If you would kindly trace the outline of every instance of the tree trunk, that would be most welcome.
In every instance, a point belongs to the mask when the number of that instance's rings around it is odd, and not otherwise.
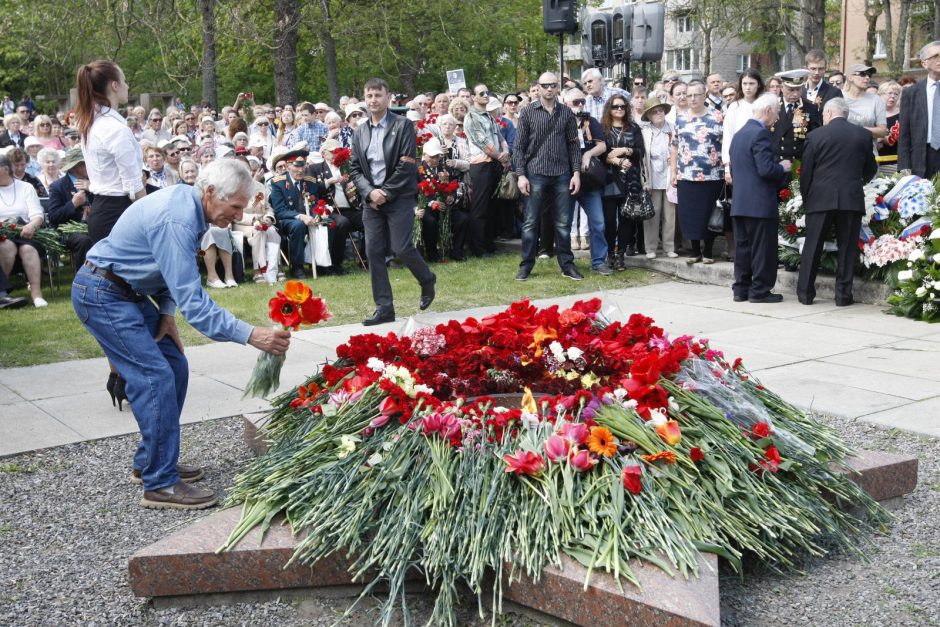
[[[275,87],[275,102],[279,105],[296,103],[298,99],[296,71],[298,31],[300,22],[300,8],[298,0],[275,0],[275,38],[274,61]]]
[[[893,37],[893,19],[890,0],[881,0],[885,19],[885,30],[884,41],[887,60],[889,67],[892,63]]]
[[[907,60],[906,47],[908,35],[910,15],[910,8],[911,0],[900,0],[900,10],[897,39],[895,43],[894,60],[895,71],[899,72],[908,66]]]
[[[876,52],[877,42],[877,22],[882,12],[882,8],[880,4],[876,2],[875,3],[867,4],[865,10],[865,15],[867,22],[866,53],[865,57],[866,63],[870,64],[872,61]]]
[[[216,25],[214,11],[215,0],[197,0],[197,7],[202,20],[202,100],[209,103],[213,109],[217,109],[216,41]]]
[[[934,0],[934,18],[932,30],[932,36],[927,39],[934,40],[940,40],[940,0]]]
[[[703,39],[703,45],[702,72],[703,76],[707,77],[711,73],[712,49],[712,43],[711,38],[712,28],[704,29],[702,29]]]
[[[810,16],[811,22],[810,35],[811,33],[810,48],[825,50],[825,33],[826,11],[826,0],[807,0],[812,7],[812,11]]]
[[[337,68],[336,45],[335,41],[332,35],[333,24],[330,12],[330,0],[320,0],[320,4],[322,15],[322,26],[320,30],[320,35],[324,50],[328,91],[331,104],[335,108],[339,106],[339,90]]]

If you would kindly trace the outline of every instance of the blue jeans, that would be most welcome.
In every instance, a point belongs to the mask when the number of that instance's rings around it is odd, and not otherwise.
[[[519,267],[529,270],[533,268],[536,259],[539,230],[539,214],[545,197],[551,201],[554,226],[555,250],[559,266],[563,269],[574,266],[574,259],[569,239],[570,235],[573,204],[569,189],[570,175],[546,176],[531,174],[528,178],[531,189],[525,204],[525,216],[522,231],[522,259]]]
[[[160,316],[156,306],[147,298],[136,300],[106,278],[91,272],[84,266],[76,275],[72,287],[72,302],[78,318],[99,343],[113,366],[126,382],[126,393],[141,433],[141,440],[134,458],[133,467],[140,470],[145,490],[154,490],[174,485],[179,481],[177,466],[180,443],[180,416],[187,392],[189,373],[187,359],[168,336],[155,343]]]
[[[594,270],[607,261],[608,246],[605,234],[605,225],[601,190],[582,192],[576,199],[587,216],[591,246],[591,266]],[[573,219],[576,204],[572,201],[571,208],[571,219]]]

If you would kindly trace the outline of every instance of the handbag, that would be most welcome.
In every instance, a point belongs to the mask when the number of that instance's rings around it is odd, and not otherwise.
[[[725,232],[725,217],[726,211],[730,210],[730,203],[727,199],[726,186],[723,184],[722,191],[713,208],[708,220],[707,227],[707,231],[718,234]]]
[[[655,216],[655,210],[653,206],[651,194],[643,188],[642,183],[631,182],[624,203],[620,209],[620,213],[622,217],[633,220],[642,221],[650,219]]]
[[[606,166],[597,157],[591,156],[587,170],[582,170],[581,177],[582,188],[588,190],[595,190],[603,188],[606,184],[607,180],[607,171]]]
[[[516,172],[510,170],[502,174],[502,175],[496,188],[494,197],[505,200],[515,200],[519,198],[520,192],[518,185],[518,176]]]

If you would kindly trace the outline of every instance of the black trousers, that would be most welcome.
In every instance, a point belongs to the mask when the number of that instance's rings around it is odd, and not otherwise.
[[[86,220],[88,227],[88,234],[94,244],[108,236],[118,219],[132,202],[128,196],[107,196],[96,193],[91,203],[91,207]]]
[[[838,254],[836,277],[835,298],[836,303],[848,303],[852,301],[852,290],[855,266],[858,256],[857,245],[863,213],[833,210],[806,214],[806,237],[801,258],[797,290],[798,296],[802,302],[812,302],[816,295],[815,282],[826,236],[831,226],[835,225]]]
[[[6,274],[0,268],[0,292],[8,292],[12,289],[12,285],[9,280]]]
[[[940,172],[940,150],[935,150],[928,144],[926,148],[926,165],[925,178],[929,179]]]
[[[495,234],[496,218],[494,212],[495,202],[493,195],[499,180],[502,168],[499,163],[488,162],[470,165],[469,175],[471,184],[469,208],[469,243],[471,252],[478,256],[495,250]]]
[[[393,254],[401,260],[422,287],[426,286],[435,280],[435,276],[413,244],[414,210],[416,200],[415,196],[404,196],[381,206],[378,210],[368,207],[363,210],[363,219],[368,257],[373,299],[379,311],[394,313],[393,294],[385,262],[387,253]]]
[[[80,233],[74,233],[69,235],[65,239],[65,243],[66,247],[71,253],[73,269],[76,272],[84,264],[87,253],[94,244],[93,240],[88,234]]]
[[[732,220],[735,244],[734,255],[734,272],[735,280],[732,287],[734,296],[744,298],[762,298],[768,295],[775,285],[777,274],[777,230],[778,220],[761,218],[735,216]]]

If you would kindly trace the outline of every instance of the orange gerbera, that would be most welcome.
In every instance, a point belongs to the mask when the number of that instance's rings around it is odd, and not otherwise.
[[[590,429],[590,434],[587,439],[587,443],[589,450],[593,453],[607,457],[611,457],[617,453],[617,442],[610,430],[605,427],[599,426],[595,426]]]
[[[655,454],[641,456],[641,458],[648,463],[652,464],[657,461],[661,460],[668,464],[676,464],[676,457],[674,452],[670,451],[663,451]]]

